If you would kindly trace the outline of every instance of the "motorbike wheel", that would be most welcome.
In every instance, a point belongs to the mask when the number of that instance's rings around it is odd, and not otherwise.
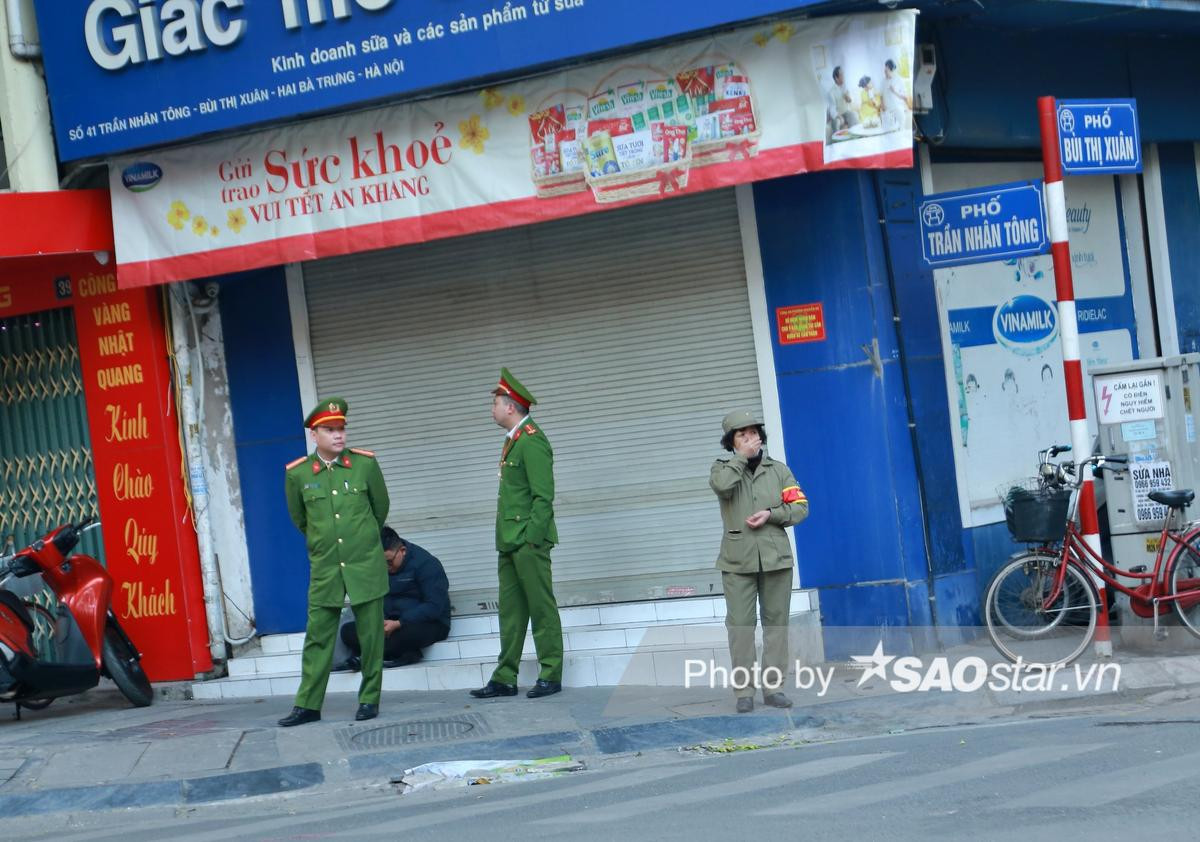
[[[106,671],[123,694],[132,704],[138,707],[149,706],[153,700],[153,692],[150,682],[141,667],[137,653],[124,635],[111,620],[106,626],[102,650],[102,660]]]

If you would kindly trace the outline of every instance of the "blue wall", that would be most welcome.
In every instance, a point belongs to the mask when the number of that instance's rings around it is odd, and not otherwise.
[[[1180,351],[1184,353],[1200,351],[1200,191],[1197,184],[1197,170],[1194,146],[1191,142],[1184,144],[1162,144],[1159,148],[1163,202]]]
[[[303,631],[306,616],[308,568],[305,540],[288,517],[283,490],[284,465],[309,451],[305,435],[283,267],[223,277],[219,296],[250,567],[258,634]]]
[[[781,345],[772,337],[789,462],[806,489],[812,507],[809,519],[795,531],[801,585],[819,589],[828,656],[839,657],[863,644],[838,629],[928,626],[938,608],[950,612],[940,623],[974,620],[974,576],[966,568],[956,498],[942,489],[955,487],[949,443],[949,424],[931,276],[914,269],[913,199],[918,191],[911,173],[901,173],[881,184],[873,173],[831,172],[757,183],[754,192],[768,309],[815,302],[823,304],[827,338],[821,342]],[[933,491],[923,511],[915,461],[888,268],[889,253],[894,264],[911,268],[897,274],[895,292],[905,320],[902,335],[914,392],[923,480]],[[880,196],[896,218],[886,237],[880,223]],[[935,595],[947,599],[945,608],[929,600],[931,564]],[[937,577],[967,575],[966,582],[943,586]],[[922,524],[928,511],[929,553]]]
[[[1200,138],[1200,110],[1179,105],[1192,99],[1196,69],[1195,38],[1122,36],[1047,26],[1036,32],[1028,28],[1005,30],[985,27],[967,22],[921,21],[918,40],[934,42],[938,52],[938,68],[935,83],[938,112],[927,118],[918,118],[929,134],[949,146],[998,148],[1007,147],[1037,148],[1040,144],[1037,119],[1036,97],[1049,94],[1061,98],[1137,98],[1142,136],[1144,142],[1188,141]]]

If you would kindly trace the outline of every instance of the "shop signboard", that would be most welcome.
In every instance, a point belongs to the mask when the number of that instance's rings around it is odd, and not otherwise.
[[[1090,100],[1058,100],[1056,105],[1061,163],[1064,174],[1074,175],[1137,173],[1142,171],[1141,144],[1136,103],[1135,99]]]
[[[435,0],[283,0],[276,2],[226,0],[35,0],[60,159],[71,160],[172,143],[199,135],[456,86],[469,80],[503,76],[813,5],[818,0],[742,0],[738,3],[697,0],[686,5],[628,0],[465,0],[452,6]]]
[[[1041,254],[1048,250],[1042,181],[1027,181],[926,196],[920,205],[918,214],[921,231],[922,257],[927,267],[949,266],[1018,258]]]
[[[146,672],[153,681],[184,680],[211,669],[196,537],[182,477],[180,443],[164,329],[158,296],[151,290],[119,290],[113,265],[100,265],[92,254],[8,261],[5,283],[0,284],[0,329],[7,317],[65,306],[73,310],[95,481],[96,515],[100,520],[107,568],[114,580],[112,609],[141,652]]]
[[[116,158],[109,167],[119,281],[124,286],[151,284],[392,246],[582,214],[617,206],[826,168],[911,167],[913,120],[902,95],[862,100],[863,120],[846,136],[827,115],[827,102],[834,75],[888,79],[889,90],[904,91],[911,82],[915,16],[910,10],[889,13],[770,23],[459,95],[346,114],[190,147]]]

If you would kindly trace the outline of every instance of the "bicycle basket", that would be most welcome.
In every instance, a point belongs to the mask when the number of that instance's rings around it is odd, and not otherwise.
[[[1036,543],[1057,542],[1063,539],[1070,504],[1071,488],[1045,488],[1036,477],[1000,486],[998,492],[1004,508],[1006,523],[1014,541],[1024,543]]]

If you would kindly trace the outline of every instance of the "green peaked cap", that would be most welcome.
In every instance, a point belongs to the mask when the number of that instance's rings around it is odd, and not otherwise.
[[[506,395],[521,404],[527,409],[538,402],[532,394],[507,368],[502,368],[498,384],[493,390],[493,394]]]
[[[320,400],[305,418],[305,426],[310,429],[322,424],[339,423],[344,424],[348,413],[348,402],[342,397],[332,397]]]
[[[764,426],[763,420],[755,413],[749,411],[742,410],[732,412],[725,416],[722,422],[722,429],[724,433],[728,433],[732,431],[757,426]]]

